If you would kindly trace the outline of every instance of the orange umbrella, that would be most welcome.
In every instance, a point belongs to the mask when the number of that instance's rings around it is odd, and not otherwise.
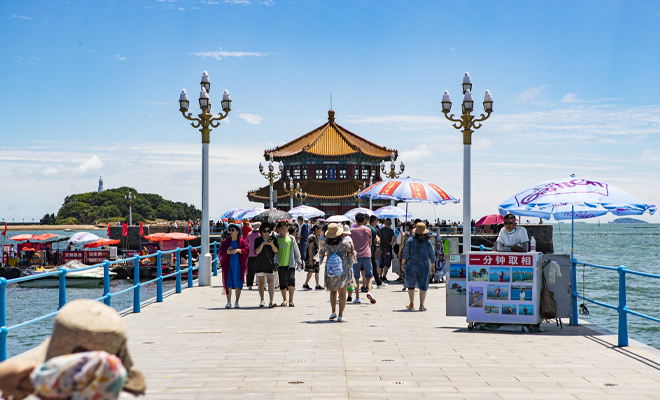
[[[172,232],[174,233],[157,233],[150,235],[144,236],[145,239],[152,241],[178,240],[192,240],[198,238],[195,236],[184,233]]]
[[[92,242],[85,244],[84,247],[89,248],[89,247],[93,247],[94,248],[108,245],[112,245],[119,244],[121,240],[115,240],[102,238]]]
[[[15,241],[20,241],[33,240],[34,236],[33,234],[21,234],[8,238]]]
[[[42,241],[40,240],[45,240],[49,239],[53,237],[59,236],[59,235],[51,233],[43,233],[45,234],[38,235],[34,235],[32,239],[35,240]]]

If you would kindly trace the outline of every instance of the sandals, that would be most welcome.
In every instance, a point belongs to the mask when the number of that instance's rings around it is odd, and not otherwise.
[[[414,305],[406,304],[405,308],[406,306],[406,310],[407,309],[411,311],[415,309]]]
[[[426,311],[426,307],[420,307],[419,310],[421,312]]]
[[[294,303],[289,303],[289,307],[295,307]]]

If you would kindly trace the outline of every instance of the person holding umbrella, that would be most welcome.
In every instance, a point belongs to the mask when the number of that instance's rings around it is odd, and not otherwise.
[[[404,287],[408,289],[409,303],[405,306],[409,310],[414,310],[414,295],[416,286],[420,291],[420,302],[419,311],[426,311],[424,303],[429,283],[431,273],[434,273],[434,266],[429,269],[429,262],[435,263],[436,259],[434,248],[429,238],[429,232],[424,223],[418,222],[412,232],[413,236],[406,241],[402,255],[402,260],[401,269],[404,274]]]
[[[249,248],[247,242],[241,238],[241,228],[236,224],[231,224],[228,228],[229,237],[223,241],[220,251],[222,271],[223,283],[224,288],[223,292],[227,297],[227,303],[225,308],[231,308],[231,290],[234,289],[235,293],[235,308],[239,308],[239,301],[243,284],[243,280],[248,268],[247,263]]]

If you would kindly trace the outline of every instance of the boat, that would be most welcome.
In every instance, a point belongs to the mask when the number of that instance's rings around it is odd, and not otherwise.
[[[66,287],[87,288],[96,288],[103,284],[104,274],[104,267],[98,267],[83,271],[78,272],[74,272],[75,270],[88,267],[76,260],[73,260],[59,267],[73,271],[66,274]],[[59,287],[59,275],[51,275],[44,278],[21,282],[19,283],[19,287],[26,288],[52,288]],[[37,276],[45,273],[58,271],[56,268],[46,269],[35,270],[24,270],[24,276]],[[110,271],[110,279],[113,279],[117,274]]]

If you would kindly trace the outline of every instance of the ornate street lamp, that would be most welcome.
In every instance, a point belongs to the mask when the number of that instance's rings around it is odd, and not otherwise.
[[[368,187],[366,182],[363,183],[361,182],[358,187],[358,189],[354,194],[353,192],[353,197],[356,201],[357,203],[357,207],[361,207],[361,203],[363,199],[362,199],[359,197],[358,196],[359,193]]]
[[[493,102],[491,94],[487,89],[485,93],[483,104],[486,115],[482,114],[479,119],[470,114],[474,108],[474,102],[471,94],[472,86],[471,80],[468,72],[466,72],[463,78],[463,82],[462,87],[464,96],[462,106],[462,112],[460,119],[454,118],[454,114],[448,115],[451,110],[451,102],[449,93],[445,90],[442,100],[442,111],[447,119],[455,123],[452,125],[457,129],[462,129],[464,149],[463,197],[463,253],[471,252],[471,141],[472,133],[477,129],[481,128],[481,122],[489,118],[490,114],[493,110]]]
[[[132,195],[131,190],[130,192],[129,190],[128,195],[123,196],[125,197],[125,200],[127,200],[129,204],[129,225],[132,225],[132,203],[135,198],[135,195]]]
[[[211,104],[209,95],[210,89],[210,83],[208,73],[204,71],[200,84],[201,86],[199,100],[199,104],[202,112],[195,118],[191,112],[187,114],[189,106],[189,101],[185,89],[181,92],[180,99],[180,111],[185,118],[192,121],[191,125],[202,133],[202,191],[201,254],[199,272],[199,286],[211,286],[211,261],[212,257],[209,251],[209,242],[210,238],[209,231],[209,153],[210,133],[212,129],[219,127],[220,121],[226,118],[231,109],[231,98],[228,91],[225,90],[221,104],[224,113],[214,114],[211,111]]]
[[[396,153],[392,152],[390,158],[390,171],[387,173],[386,168],[385,160],[381,161],[381,172],[389,179],[394,179],[400,177],[404,173],[405,165],[402,160],[400,163],[400,172],[396,172],[395,159],[395,154]],[[396,205],[395,200],[391,200],[391,206],[393,207]],[[392,226],[395,226],[395,218],[391,218]]]
[[[269,156],[268,173],[264,172],[263,164],[259,163],[259,168],[260,172],[269,182],[269,202],[270,210],[273,210],[273,188],[274,180],[278,179],[282,174],[284,170],[284,165],[280,160],[279,166],[279,170],[276,174],[274,171],[272,152]]]
[[[294,208],[294,197],[298,196],[302,198],[308,195],[300,189],[300,185],[298,182],[295,186],[292,177],[289,180],[289,187],[287,188],[287,183],[283,181],[284,191],[290,198],[290,209]]]

